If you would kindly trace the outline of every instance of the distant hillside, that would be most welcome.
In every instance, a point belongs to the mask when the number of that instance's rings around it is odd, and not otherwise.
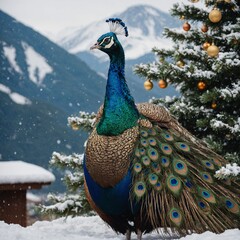
[[[13,18],[1,11],[0,12],[0,65],[1,69],[0,74],[0,130],[1,134],[0,143],[0,159],[7,160],[20,159],[47,167],[52,151],[59,151],[68,154],[75,152],[81,153],[83,150],[83,144],[86,138],[86,134],[72,131],[67,125],[67,117],[73,114],[77,114],[80,110],[87,111],[96,111],[103,100],[105,88],[105,79],[92,70],[82,61],[75,56],[69,53],[50,41],[45,37],[30,28],[25,26]]]
[[[157,86],[149,92],[146,91],[143,86],[144,79],[139,79],[139,76],[135,75],[133,69],[135,64],[151,62],[155,60],[155,56],[151,51],[153,47],[168,48],[171,46],[171,42],[167,39],[163,38],[162,34],[165,27],[172,28],[176,28],[180,27],[180,23],[169,14],[151,6],[147,5],[138,5],[130,7],[121,13],[115,14],[108,17],[120,17],[126,24],[129,31],[129,37],[120,36],[118,37],[124,49],[126,58],[126,79],[127,77],[129,87],[136,101],[141,102],[146,101],[153,96],[158,97],[164,97],[167,95],[176,95],[177,93],[174,88],[170,86],[163,90]],[[87,63],[89,67],[106,77],[108,68],[108,57],[99,51],[89,51],[89,47],[96,42],[99,36],[109,31],[108,25],[103,19],[78,29],[62,31],[58,38],[56,40],[58,44],[70,52],[76,54],[79,58]]]

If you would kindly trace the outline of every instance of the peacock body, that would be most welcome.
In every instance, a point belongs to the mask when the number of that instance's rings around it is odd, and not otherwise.
[[[109,19],[110,32],[101,36],[92,48],[101,50],[109,55],[110,61],[104,104],[99,110],[94,128],[87,142],[84,165],[85,183],[86,194],[90,204],[103,220],[107,223],[117,232],[124,234],[129,240],[131,232],[136,232],[140,240],[142,234],[157,229],[161,235],[161,230],[172,236],[184,236],[193,232],[200,233],[207,231],[221,233],[227,229],[239,227],[240,214],[239,201],[239,185],[236,181],[214,179],[214,172],[222,166],[226,164],[226,160],[209,149],[179,124],[169,113],[165,108],[147,103],[135,104],[129,90],[125,79],[124,68],[125,64],[124,51],[116,35],[124,33],[127,37],[128,33],[125,24],[119,19]]]

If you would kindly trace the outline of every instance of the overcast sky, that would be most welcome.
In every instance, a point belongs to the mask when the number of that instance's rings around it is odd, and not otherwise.
[[[140,4],[148,4],[167,12],[175,2],[189,2],[186,0],[0,0],[0,9],[14,17],[21,22],[43,33],[54,34],[68,27],[76,27],[86,25],[96,20],[100,20],[116,13],[124,11],[130,6]]]

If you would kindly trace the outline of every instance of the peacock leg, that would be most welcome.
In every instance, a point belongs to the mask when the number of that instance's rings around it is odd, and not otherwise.
[[[131,240],[131,231],[128,229],[126,233],[126,240]]]
[[[142,233],[140,229],[137,229],[137,240],[142,240]]]

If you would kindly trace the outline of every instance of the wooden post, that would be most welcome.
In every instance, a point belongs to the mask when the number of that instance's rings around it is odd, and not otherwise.
[[[0,161],[0,220],[1,220],[7,223],[19,224],[24,227],[28,226],[27,225],[27,201],[26,196],[27,190],[36,189],[41,189],[42,186],[51,184],[55,179],[54,175],[50,172],[43,168],[39,166],[21,161]]]
[[[44,185],[48,185],[52,183],[50,182],[44,183],[37,183],[9,184],[0,184],[0,220],[10,224],[10,223],[19,224],[24,227],[28,226],[27,225],[27,220],[26,199],[26,194],[27,190],[34,189],[39,189]]]
[[[10,224],[10,223],[19,224],[24,227],[26,227],[27,223],[26,208],[26,190],[1,190],[0,193],[0,220],[2,220]]]

